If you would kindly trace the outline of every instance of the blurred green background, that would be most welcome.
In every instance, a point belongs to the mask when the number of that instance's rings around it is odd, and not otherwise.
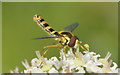
[[[78,36],[80,40],[84,42],[89,44],[91,48],[91,51],[101,54],[102,58],[103,56],[104,58],[108,51],[112,53],[111,59],[117,63],[118,63],[118,8],[117,3],[111,3],[104,2],[100,3],[92,2],[91,3],[85,2],[69,2],[71,3],[65,2],[58,2],[60,3],[52,2],[45,2],[47,3],[41,2],[18,2],[20,3],[12,2],[3,2],[2,9],[3,9],[2,13],[3,31],[3,50],[2,65],[3,73],[8,73],[10,69],[14,69],[16,66],[20,68],[21,72],[24,68],[21,63],[24,59],[28,59],[29,63],[31,59],[36,57],[35,52],[37,50],[41,50],[41,53],[44,53],[43,46],[49,45],[58,41],[54,41],[54,39],[34,40],[32,39],[34,38],[49,35],[44,31],[34,22],[33,21],[33,17],[35,14],[39,14],[43,16],[48,23],[56,30],[61,30],[65,27],[72,23],[77,22],[80,24],[78,28],[73,32],[76,36]],[[59,56],[59,52],[58,48],[50,48],[48,54],[47,52],[46,57]]]

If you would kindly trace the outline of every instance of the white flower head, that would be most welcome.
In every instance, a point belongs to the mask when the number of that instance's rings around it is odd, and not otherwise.
[[[78,47],[74,53],[71,47],[66,54],[64,51],[64,49],[61,49],[60,53],[60,57],[59,58],[55,57],[56,56],[49,58],[51,59],[44,58],[46,57],[41,56],[40,51],[36,51],[37,58],[32,58],[30,66],[27,60],[23,61],[22,62],[22,63],[26,69],[22,72],[25,73],[87,73],[85,72],[90,73],[117,73],[118,71],[118,67],[117,69],[118,65],[114,62],[111,61],[113,60],[109,60],[109,57],[112,55],[110,54],[112,53],[108,52],[105,58],[101,58],[100,56],[101,55],[94,52],[90,52],[89,49],[89,45],[86,44],[85,46],[84,44],[85,48],[89,51],[86,51],[80,52]],[[19,71],[17,67],[15,70],[11,70],[10,72],[13,73],[19,73]],[[112,65],[114,66],[111,66]]]

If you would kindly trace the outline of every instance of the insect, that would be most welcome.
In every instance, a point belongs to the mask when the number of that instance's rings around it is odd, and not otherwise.
[[[33,19],[38,25],[39,26],[49,34],[50,36],[39,37],[35,39],[40,39],[53,38],[59,42],[57,44],[45,46],[44,48],[55,47],[64,47],[64,51],[66,48],[66,47],[71,48],[74,50],[78,48],[79,47],[80,47],[84,50],[87,50],[85,46],[81,45],[82,42],[71,32],[80,24],[76,23],[75,23],[67,27],[65,27],[63,31],[57,31],[55,30],[50,26],[49,25],[45,20],[45,19],[42,18],[42,16],[35,14],[37,15],[34,15]]]

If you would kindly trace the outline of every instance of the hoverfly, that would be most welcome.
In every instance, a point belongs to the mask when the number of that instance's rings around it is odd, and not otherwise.
[[[33,19],[36,23],[37,21],[38,26],[39,26],[44,30],[50,35],[52,36],[49,36],[39,37],[35,39],[40,39],[53,38],[58,41],[58,43],[54,45],[49,45],[44,47],[44,48],[55,47],[64,47],[64,50],[67,46],[68,47],[73,49],[73,51],[79,47],[80,47],[84,50],[86,50],[86,47],[80,44],[82,43],[76,36],[72,34],[72,31],[80,24],[76,23],[75,23],[67,27],[65,27],[63,31],[57,31],[55,30],[50,26],[49,25],[45,20],[45,19],[42,18],[42,16],[35,14],[37,15],[34,15]]]

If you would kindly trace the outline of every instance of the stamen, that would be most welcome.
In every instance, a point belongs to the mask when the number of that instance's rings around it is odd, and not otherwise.
[[[23,66],[27,69],[31,68],[30,67],[30,65],[29,65],[27,60],[25,58],[25,61],[22,61]]]
[[[41,57],[40,51],[36,51],[36,54],[39,59],[41,59],[42,55]]]
[[[109,51],[105,57],[106,61],[107,60],[110,58],[111,54]]]

